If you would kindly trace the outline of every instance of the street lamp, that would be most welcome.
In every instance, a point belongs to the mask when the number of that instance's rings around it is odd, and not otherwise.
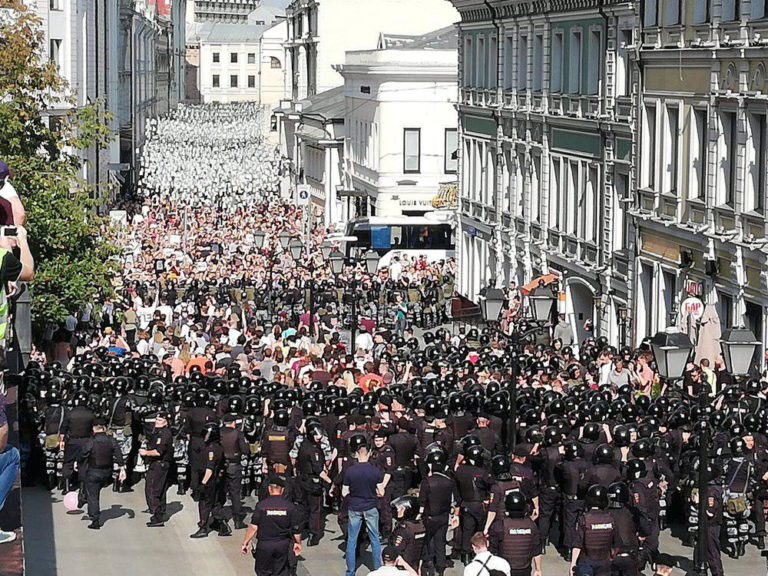
[[[722,346],[723,358],[728,372],[735,376],[741,376],[745,375],[749,372],[755,352],[761,343],[756,338],[752,331],[743,327],[739,327],[725,331],[720,341]]]
[[[344,265],[344,256],[338,249],[334,249],[329,255],[328,259],[331,265],[332,273],[336,276],[340,275],[343,269]]]
[[[300,262],[304,248],[304,246],[301,240],[297,238],[295,238],[289,242],[288,248],[290,251],[292,257],[296,262]]]
[[[327,261],[329,258],[333,250],[333,246],[331,244],[327,243],[323,243],[320,248],[323,259]]]
[[[534,320],[539,323],[544,323],[549,321],[551,311],[555,298],[551,291],[548,295],[543,288],[539,287],[528,295],[529,303],[529,307]]]
[[[350,336],[351,340],[350,344],[354,354],[357,325],[357,294],[358,286],[353,273],[351,291],[352,300],[351,307],[352,314]],[[369,250],[361,257],[350,259],[355,263],[364,263],[369,276],[375,274],[378,268],[379,257],[378,253],[373,250]],[[335,276],[339,276],[343,270],[345,261],[344,256],[338,249],[334,249],[330,254],[328,259],[330,262],[332,271]]]
[[[254,231],[253,234],[253,243],[255,247],[259,250],[263,248],[266,236],[265,232],[261,231]]]
[[[377,252],[373,250],[368,250],[363,257],[367,271],[369,275],[374,275],[378,269],[378,265],[380,258]]]
[[[651,347],[658,371],[662,378],[669,381],[673,381],[682,378],[690,353],[693,348],[690,338],[686,334],[675,331],[658,332],[651,340]]]
[[[485,295],[480,301],[480,305],[481,311],[484,321],[489,322],[497,322],[503,306],[506,299],[502,290],[497,288],[490,287],[485,290]]]
[[[290,241],[291,241],[291,234],[284,230],[278,234],[278,239],[283,249],[287,249]]]

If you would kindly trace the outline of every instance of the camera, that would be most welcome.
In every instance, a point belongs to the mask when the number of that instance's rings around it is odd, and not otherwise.
[[[0,226],[0,236],[7,237],[17,237],[17,228],[14,226]]]

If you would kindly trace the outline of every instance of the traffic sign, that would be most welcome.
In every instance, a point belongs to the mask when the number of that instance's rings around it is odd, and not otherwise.
[[[301,205],[305,205],[309,204],[311,194],[311,190],[310,186],[306,185],[297,186],[296,200],[297,204]]]

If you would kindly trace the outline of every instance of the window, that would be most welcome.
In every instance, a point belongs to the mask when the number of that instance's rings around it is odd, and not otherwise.
[[[722,0],[721,9],[721,21],[735,21],[738,17],[738,13],[737,6],[738,0]]]
[[[720,321],[721,329],[730,329],[733,325],[732,317],[733,307],[733,296],[717,291],[717,310]]]
[[[678,164],[679,142],[679,111],[677,105],[667,107],[668,132],[666,157],[667,157],[666,191],[676,193],[678,189]]]
[[[420,134],[421,130],[418,128],[406,128],[404,131],[404,173],[420,173]]]
[[[561,32],[558,32],[553,35],[553,48],[552,67],[550,85],[550,91],[554,93],[558,93],[562,91],[563,52],[563,36]]]
[[[560,208],[561,202],[561,162],[560,158],[553,158],[551,171],[552,175],[552,186],[550,186],[550,193],[548,210],[549,228],[559,228],[559,216],[561,212]]]
[[[692,169],[690,173],[689,190],[689,199],[697,198],[704,199],[706,196],[706,183],[708,148],[708,130],[707,109],[692,109],[692,116],[693,128],[690,133],[691,139],[689,157]]]
[[[216,74],[212,76],[212,87],[215,88],[219,88],[220,86],[220,75]]]
[[[238,76],[236,75],[230,75],[230,87],[233,88],[237,88],[238,86]]]
[[[613,194],[613,203],[611,217],[611,222],[613,227],[612,238],[613,243],[612,248],[613,251],[622,251],[625,247],[625,225],[626,211],[622,202],[627,195],[627,191],[629,186],[628,182],[629,178],[627,174],[618,173],[614,181]]]
[[[515,204],[513,208],[513,212],[515,216],[523,216],[524,200],[525,175],[526,173],[526,156],[523,154],[517,154],[515,157]]]
[[[490,39],[490,52],[488,60],[489,62],[489,66],[487,74],[487,87],[494,89],[496,89],[498,84],[498,44],[496,36],[492,36]]]
[[[63,8],[62,4],[62,0],[50,0],[49,6],[50,10],[62,10]]]
[[[665,26],[671,26],[680,24],[680,13],[681,15],[680,4],[681,0],[665,0],[664,5],[664,18],[663,22]]]
[[[581,82],[582,56],[582,35],[580,30],[572,30],[570,40],[570,49],[569,72],[568,82],[569,84],[569,93],[580,94],[582,89]]]
[[[596,200],[598,192],[599,181],[598,176],[598,169],[594,166],[590,166],[587,173],[587,179],[583,201],[583,227],[581,237],[590,242],[596,242],[597,238],[597,233],[596,210],[597,204]]]
[[[654,27],[658,26],[658,5],[657,0],[645,0],[644,7],[644,17],[643,22],[645,27]]]
[[[256,64],[256,57],[255,53],[248,53],[247,58],[247,63],[250,64]]]
[[[279,59],[279,58],[273,56],[271,57],[270,58],[270,65],[272,69],[280,69],[281,67],[281,63]]]
[[[518,40],[518,44],[517,89],[524,92],[527,88],[528,64],[528,36],[520,36]]]
[[[255,88],[256,86],[256,79],[255,75],[249,75],[248,78],[248,88]]]
[[[709,22],[711,18],[710,5],[711,0],[701,0],[694,3],[693,24],[701,24]]]
[[[602,51],[602,34],[600,30],[591,30],[589,36],[588,72],[587,85],[587,93],[591,95],[595,95],[599,93],[601,71]]]
[[[230,63],[238,63],[238,53],[230,53]]]
[[[213,63],[219,63],[220,61],[220,53],[218,52],[213,52],[212,55],[212,59]]]
[[[541,179],[541,172],[542,168],[541,157],[537,155],[532,155],[532,168],[530,186],[530,222],[539,222],[540,215]]]
[[[55,39],[51,38],[49,42],[49,55],[50,61],[54,62],[58,68],[61,66],[61,51],[62,39]]]
[[[751,15],[752,19],[760,19],[766,17],[766,0],[752,0],[751,5],[752,14]]]
[[[721,122],[720,151],[719,155],[721,164],[719,188],[722,192],[721,196],[718,200],[718,204],[726,204],[732,207],[735,198],[737,155],[737,141],[738,133],[736,112],[721,112],[720,118]]]
[[[514,69],[514,36],[507,36],[505,41],[504,58],[504,77],[505,83],[504,87],[507,89],[513,89],[515,80],[513,71]]]
[[[566,233],[573,235],[576,233],[577,222],[576,213],[576,208],[581,202],[580,194],[581,190],[579,175],[579,162],[573,161],[569,163],[568,173],[566,176],[566,196],[564,208],[566,209],[565,220]]]
[[[746,200],[746,209],[757,211],[762,210],[764,206],[765,189],[766,153],[765,147],[768,143],[766,139],[766,116],[762,114],[749,114],[750,144],[747,151],[748,182],[747,180],[748,193]]]
[[[458,134],[457,129],[449,128],[445,130],[444,168],[445,173],[453,174],[457,173],[458,161]]]
[[[543,68],[543,35],[537,34],[534,38],[533,69],[533,92],[542,92]]]
[[[645,172],[646,176],[645,181],[645,186],[650,189],[655,190],[656,186],[656,109],[655,105],[646,104],[645,124],[644,128],[645,144],[644,148],[646,160]]]
[[[465,38],[465,47],[463,57],[463,63],[464,85],[470,87],[474,85],[473,78],[474,78],[473,61],[473,45],[471,36],[470,37]]]
[[[620,40],[618,50],[618,76],[616,86],[617,96],[627,96],[631,94],[631,68],[628,48],[632,42],[632,30],[620,30]]]
[[[487,71],[486,64],[486,55],[485,36],[478,36],[476,70],[476,87],[481,88],[486,88],[486,75]]]

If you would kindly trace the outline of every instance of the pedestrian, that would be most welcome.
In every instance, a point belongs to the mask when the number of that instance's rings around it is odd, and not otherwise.
[[[117,466],[118,472],[117,479],[122,483],[126,478],[126,470],[122,452],[119,443],[112,437],[107,435],[107,422],[102,418],[96,418],[93,424],[93,437],[87,442],[82,451],[78,462],[79,472],[82,479],[79,498],[81,505],[83,501],[87,502],[88,508],[88,515],[91,520],[88,528],[97,530],[101,528],[100,513],[100,495],[102,488],[113,484],[113,468]]]
[[[493,555],[488,549],[488,538],[481,532],[475,532],[469,540],[475,557],[464,567],[463,576],[511,576],[511,570],[509,562],[503,558]]]
[[[349,524],[346,547],[346,554],[347,576],[354,576],[356,569],[357,540],[363,523],[365,524],[369,539],[371,543],[374,569],[381,567],[381,545],[379,537],[379,524],[378,499],[384,495],[384,471],[369,462],[370,458],[369,448],[365,437],[361,435],[355,435],[350,440],[350,452],[356,457],[357,462],[349,467],[344,474],[343,481],[342,496],[348,500]]]
[[[145,482],[145,494],[148,510],[151,515],[147,527],[164,527],[166,512],[166,493],[168,485],[168,476],[170,467],[173,460],[173,437],[168,425],[169,414],[165,412],[158,412],[155,418],[154,429],[147,439],[147,447],[139,450],[139,455],[144,458],[148,465]]]
[[[298,557],[302,551],[299,514],[297,508],[284,497],[285,478],[275,475],[269,479],[267,489],[268,496],[257,504],[246,532],[241,550],[246,555],[251,549],[255,562],[255,576],[288,576],[292,573],[290,556]],[[256,546],[251,545],[254,539],[258,540]]]

